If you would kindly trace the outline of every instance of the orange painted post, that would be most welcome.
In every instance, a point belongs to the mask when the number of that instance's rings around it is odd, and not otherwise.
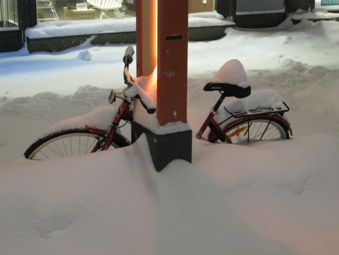
[[[157,64],[157,0],[137,0],[136,3],[136,25],[137,35],[136,39],[137,43],[137,76],[146,75],[150,75],[153,71]]]
[[[157,67],[157,82],[156,86],[157,116],[158,121],[161,127],[172,122],[182,122],[187,123],[187,78],[188,18],[188,0],[137,0],[137,76],[150,75]],[[192,154],[192,132],[189,128],[185,131],[163,134],[157,134],[134,122],[132,125],[132,140],[144,133],[146,134],[150,148],[152,159],[155,167],[157,171],[161,171],[169,162],[175,159],[182,159],[191,162]]]
[[[157,76],[158,80],[157,91],[157,96],[158,118],[160,125],[164,125],[169,122],[177,122],[175,121],[187,122],[187,60],[188,26],[188,0],[176,0],[168,1],[160,0],[158,3],[158,36],[157,40],[158,44]]]

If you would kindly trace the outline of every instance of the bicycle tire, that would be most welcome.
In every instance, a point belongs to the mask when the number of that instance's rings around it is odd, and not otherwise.
[[[106,137],[102,134],[91,133],[86,129],[68,129],[49,134],[33,143],[24,153],[25,158],[33,160],[45,160],[55,158],[60,158],[69,156],[78,155],[89,154],[100,139]],[[120,134],[116,134],[114,138],[110,147],[114,148],[118,148],[127,146],[131,143]]]
[[[263,141],[285,139],[289,139],[290,126],[289,123],[280,116],[270,115],[263,115],[257,116],[253,115],[255,116],[251,116],[239,119],[227,125],[223,128],[223,131],[232,143],[245,143],[259,141]],[[210,141],[215,142],[219,140],[216,136],[215,139],[211,133]]]

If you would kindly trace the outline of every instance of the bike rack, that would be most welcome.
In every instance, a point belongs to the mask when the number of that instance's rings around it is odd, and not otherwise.
[[[239,118],[256,115],[265,114],[270,114],[274,115],[275,114],[279,114],[283,116],[284,113],[289,111],[290,109],[288,105],[284,102],[283,103],[286,108],[285,109],[279,108],[259,107],[255,109],[251,109],[247,111],[249,112],[232,112],[228,111],[226,107],[223,108],[226,110],[227,114],[228,113],[231,115],[230,118]],[[222,123],[229,119],[229,118],[221,122]]]

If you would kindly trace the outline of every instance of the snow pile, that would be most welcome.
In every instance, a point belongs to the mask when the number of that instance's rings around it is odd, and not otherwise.
[[[337,190],[338,171],[336,165],[339,140],[330,136],[318,135],[294,140],[232,147],[221,145],[209,145],[202,141],[194,141],[194,152],[193,165],[183,161],[172,161],[162,173],[157,173],[153,168],[145,136],[130,147],[83,157],[77,157],[48,162],[34,162],[22,160],[9,167],[3,168],[1,172],[1,215],[0,224],[2,233],[0,251],[5,254],[69,254],[110,254],[113,249],[115,254],[131,254],[137,250],[139,254],[205,254],[212,253],[222,254],[225,250],[232,254],[336,254],[338,249],[337,220],[338,205]],[[246,155],[245,161],[238,155]]]
[[[119,105],[104,105],[99,107],[98,107],[93,110],[87,114],[69,119],[64,120],[57,123],[45,130],[39,138],[46,136],[49,134],[58,132],[63,130],[72,129],[82,129],[88,126],[98,128],[103,130],[107,130],[107,128],[111,125],[115,115],[118,111]]]
[[[92,57],[91,53],[87,50],[85,51],[80,52],[79,57],[81,59],[85,61],[91,61]]]
[[[34,27],[26,29],[26,36],[31,39],[45,38],[62,36],[85,35],[107,33],[131,32],[136,31],[136,25],[135,18],[126,18],[122,19],[115,19],[112,23],[112,19],[108,19],[98,20],[94,22],[90,20],[72,21],[60,21],[56,22],[40,23]]]
[[[230,114],[241,114],[248,113],[251,111],[270,110],[270,111],[274,110],[276,111],[287,110],[289,109],[285,106],[280,94],[277,90],[273,89],[262,89],[258,90],[253,90],[249,96],[243,99],[233,98],[229,100],[224,101],[214,119],[219,123],[223,122],[222,127],[226,126],[229,123],[235,119],[228,119],[233,115]],[[222,122],[227,119],[230,120]],[[286,114],[283,116],[286,117]]]
[[[24,52],[0,54],[0,216],[0,254],[12,255],[61,254],[197,254],[336,255],[339,249],[339,231],[338,156],[339,146],[338,129],[339,117],[338,96],[339,66],[337,58],[339,35],[336,21],[318,22],[302,21],[294,27],[288,22],[276,29],[257,31],[245,31],[230,29],[226,37],[216,41],[189,43],[188,118],[191,129],[196,133],[219,95],[217,92],[204,93],[203,88],[227,60],[238,59],[246,66],[247,79],[253,90],[254,102],[264,105],[274,105],[284,101],[292,108],[288,115],[294,131],[293,139],[274,142],[253,143],[245,145],[211,144],[203,140],[193,139],[193,164],[179,160],[171,162],[160,174],[154,170],[146,139],[143,135],[133,146],[89,155],[39,162],[23,159],[22,153],[44,129],[61,120],[81,115],[52,129],[77,123],[107,124],[100,121],[110,119],[116,105],[108,105],[107,98],[112,87],[120,92],[124,88],[122,74],[123,65],[121,61],[126,45],[95,47],[85,46],[55,54],[38,53],[29,55]],[[263,95],[255,93],[264,88]],[[131,73],[135,73],[135,67],[131,65]],[[181,123],[177,125],[183,127],[188,124]],[[232,104],[232,99],[224,102]]]
[[[232,59],[224,64],[210,81],[212,83],[225,83],[237,85],[241,87],[245,88],[249,86],[247,79],[247,75],[245,71],[243,66],[240,61],[236,59]]]
[[[252,91],[251,95],[243,100],[245,102],[246,108],[246,109],[251,110],[253,110],[261,108],[267,108],[273,110],[277,110],[284,109],[286,108],[283,103],[281,96],[277,90],[271,89],[263,89],[259,90],[256,90]]]
[[[90,20],[88,21],[84,20],[78,21],[61,21],[44,23],[40,23],[34,27],[26,29],[26,37],[33,39],[56,37],[72,36],[77,35],[94,35],[106,33],[111,33],[136,32],[136,18],[115,19],[114,20],[110,19],[97,20],[94,22]],[[232,25],[235,23],[228,20],[224,20],[221,15],[215,12],[209,13],[197,13],[189,15],[189,27],[221,26],[228,25]]]
[[[224,18],[221,14],[218,14],[215,10],[214,12],[210,12],[196,13],[189,14],[189,27],[200,27],[217,26],[234,25],[235,27],[235,23],[233,21],[225,19]]]
[[[302,11],[300,9],[300,11],[291,15],[291,18],[296,20],[309,19],[317,20],[322,19],[335,19],[339,18],[339,14],[338,13],[328,12],[324,10],[319,10],[314,12],[310,12]]]

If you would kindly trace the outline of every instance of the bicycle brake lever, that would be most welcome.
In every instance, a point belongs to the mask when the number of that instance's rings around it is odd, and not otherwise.
[[[132,98],[128,96],[127,97],[125,93],[119,93],[113,90],[112,90],[111,94],[114,93],[114,101],[112,101],[113,103],[116,99],[117,98],[118,98],[125,101],[129,104],[131,104],[133,99],[134,98]],[[110,94],[109,100],[110,100],[111,96]]]
[[[116,93],[114,89],[112,89],[109,96],[108,100],[110,104],[113,104],[115,102],[116,98]]]

